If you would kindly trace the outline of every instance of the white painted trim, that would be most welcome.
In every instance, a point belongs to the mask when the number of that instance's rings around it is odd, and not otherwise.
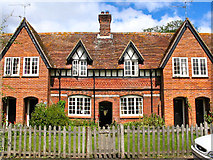
[[[39,76],[39,57],[24,57],[23,62],[23,76],[31,76],[29,77]],[[37,58],[38,60],[37,70],[37,74],[32,74],[32,60],[33,58]],[[30,74],[26,74],[24,73],[25,69],[25,60],[26,58],[30,58]]]
[[[173,77],[189,77],[189,72],[188,61],[188,57],[172,57],[172,71]],[[186,59],[187,61],[186,60],[187,74],[186,75],[182,75],[181,72],[182,72],[181,67],[181,59]],[[180,74],[174,74],[174,59],[175,59],[178,58],[179,60]]]
[[[191,57],[191,61],[192,73],[192,77],[208,77],[208,73],[207,58],[205,57]],[[203,59],[205,60],[206,74],[207,75],[201,75],[200,60]],[[194,68],[193,63],[193,59],[198,59],[198,70],[199,74],[198,75],[194,75],[194,73],[193,66]]]
[[[143,97],[151,97],[151,94],[144,94]],[[152,94],[152,96],[160,97],[160,94]]]
[[[95,97],[104,97],[102,98],[107,97],[121,97],[118,95],[95,95]],[[91,96],[94,97],[94,95]]]
[[[144,105],[143,106],[144,101],[142,96],[134,95],[130,95],[128,96],[124,96],[120,98],[120,113],[120,117],[131,117],[136,116],[140,117],[141,116],[142,118],[143,114],[143,111]],[[133,98],[134,98],[134,109],[136,112],[136,98],[141,98],[142,106],[142,112],[141,110],[142,113],[140,114],[127,114],[129,113],[125,114],[122,114],[121,111],[122,113],[121,108],[121,99],[123,98],[128,98],[126,99]],[[128,111],[128,106],[129,108],[128,103],[128,99],[126,103],[127,103],[127,113]]]
[[[97,37],[99,39],[113,39],[113,35],[111,34],[108,36],[100,36],[100,34],[98,34]]]
[[[6,113],[7,111],[6,115],[6,126],[8,126],[9,114],[9,100],[7,99]]]
[[[30,118],[29,116],[30,112],[29,114],[30,108],[30,99],[28,99],[27,104],[27,126],[29,126],[29,122]]]
[[[59,94],[50,94],[50,96],[55,97],[59,97]],[[67,94],[61,94],[62,97],[67,97]]]
[[[74,96],[69,96],[68,99],[68,116],[80,116],[84,117],[87,116],[91,116],[91,98],[89,96],[81,95],[72,95]],[[89,100],[90,104],[89,103],[90,110],[90,114],[77,114],[77,98],[83,98],[83,103],[82,101],[83,106],[83,110],[84,112],[85,104],[85,98],[89,98],[90,102]],[[75,113],[74,114],[70,114],[69,111],[70,104],[69,106],[70,102],[70,98],[74,98],[75,106],[74,105],[75,111]]]
[[[5,57],[4,66],[4,76],[9,76],[14,77],[12,76],[16,77],[14,76],[19,76],[20,72],[20,57]],[[17,74],[13,74],[13,69],[14,59],[17,59],[15,58],[19,59],[19,62],[17,68],[18,73]],[[8,74],[10,75],[6,74],[6,59],[10,59],[10,64],[11,62],[10,67],[10,74]]]

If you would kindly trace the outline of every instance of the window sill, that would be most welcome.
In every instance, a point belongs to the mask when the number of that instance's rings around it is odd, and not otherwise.
[[[121,115],[120,118],[142,118],[144,116],[142,115]]]
[[[36,76],[30,75],[25,75],[21,77],[24,78],[39,78],[39,76],[37,74]]]
[[[69,118],[91,118],[91,116],[83,115],[68,115]]]
[[[3,78],[20,78],[20,76],[3,76]]]
[[[171,78],[176,79],[189,79],[191,77],[187,76],[174,76]]]
[[[208,79],[210,77],[206,76],[192,76],[193,79],[197,79],[195,78],[200,79]]]

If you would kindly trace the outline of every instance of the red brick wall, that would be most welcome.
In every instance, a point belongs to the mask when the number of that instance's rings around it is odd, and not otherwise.
[[[24,98],[29,97],[34,97],[38,98],[39,102],[48,102],[48,80],[49,72],[35,47],[30,38],[26,30],[26,29],[23,28],[22,30],[15,41],[9,49],[5,55],[1,62],[4,67],[4,63],[5,57],[21,57],[20,60],[20,74],[18,77],[14,78],[9,78],[3,77],[3,97],[8,96],[16,98],[16,123],[23,123],[24,121]],[[39,58],[39,77],[35,77],[31,78],[22,77],[23,75],[23,57],[29,57],[34,56],[38,56]],[[12,88],[4,87],[7,86],[7,85],[11,87]]]
[[[174,123],[174,116],[173,99],[177,97],[187,97],[190,104],[192,108],[188,110],[189,114],[189,124],[195,124],[196,122],[196,118],[195,99],[199,97],[203,97],[210,98],[211,103],[213,99],[213,93],[212,95],[213,84],[213,80],[212,76],[213,66],[210,60],[189,29],[187,29],[181,39],[173,53],[171,58],[170,58],[163,71],[164,83],[164,104],[165,120],[167,125],[173,125]],[[172,75],[172,57],[188,57],[188,65],[189,77],[187,78],[173,78]],[[208,73],[208,78],[198,78],[192,77],[191,57],[207,57]],[[211,109],[212,107],[212,102],[210,105]]]
[[[111,97],[96,97],[95,102],[95,113],[96,121],[98,120],[99,110],[99,103],[105,101],[112,102],[112,111],[113,119],[117,122],[124,122],[128,121],[137,120],[139,119],[134,117],[128,118],[120,118],[120,97],[128,95],[138,95],[143,97],[143,113],[147,115],[151,115],[151,100],[150,91],[140,91],[140,89],[150,89],[150,79],[148,78],[96,78],[95,82],[96,90],[95,95],[110,95]],[[93,119],[94,115],[94,106],[93,89],[93,78],[77,78],[79,79],[71,78],[61,78],[61,88],[65,89],[68,91],[62,90],[61,94],[67,95],[66,97],[62,95],[61,99],[66,101],[66,105],[65,110],[68,111],[68,97],[72,95],[85,95],[91,97],[91,113],[92,113],[90,118]],[[154,91],[153,102],[153,106],[154,113],[158,114],[158,110],[161,110],[160,105],[161,107],[160,96],[159,97],[160,91]],[[51,94],[58,94],[58,91],[52,89],[58,89],[58,85],[59,83],[57,78],[55,78],[53,87],[51,87]],[[52,103],[56,103],[60,98],[53,96],[49,99]],[[153,77],[153,89],[159,89],[159,85],[155,86],[155,80]],[[79,89],[79,91],[72,91],[68,89]],[[117,96],[113,98],[112,96]],[[69,118],[74,118],[73,116]],[[155,95],[158,94],[158,96]]]

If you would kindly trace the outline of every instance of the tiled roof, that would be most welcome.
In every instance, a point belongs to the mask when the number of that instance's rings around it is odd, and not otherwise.
[[[30,29],[35,36],[38,42],[45,54],[49,62],[53,68],[70,68],[70,64],[68,64],[66,59],[80,39],[89,53],[93,61],[92,65],[89,65],[88,68],[103,69],[123,69],[123,65],[119,64],[119,59],[125,49],[130,41],[132,41],[144,59],[143,65],[139,65],[140,68],[147,69],[154,68],[158,68],[169,47],[172,43],[176,36],[178,31],[174,34],[175,33],[151,33],[145,32],[117,33],[111,33],[113,38],[111,39],[103,39],[97,38],[98,32],[68,32],[46,33],[37,33],[30,24],[26,21]],[[213,34],[207,33],[199,33],[204,42],[212,53],[212,46],[211,37]],[[6,39],[12,35],[6,34],[2,36]]]
[[[69,33],[65,32],[66,33],[39,33],[40,37],[48,53],[51,57],[55,68],[70,68],[70,66],[66,64],[66,58],[70,53],[75,46],[77,42],[81,39],[91,56],[93,60],[93,64],[87,68],[106,69],[113,69],[124,68],[120,65],[118,63],[119,58],[124,50],[128,44],[130,40],[134,43],[137,48],[142,55],[144,59],[144,64],[140,68],[148,69],[151,68],[158,68],[160,62],[171,40],[173,34],[169,33],[144,33],[140,32],[126,33],[112,33],[114,39],[98,39],[97,36],[98,33],[83,32],[79,33],[77,32],[73,33]]]

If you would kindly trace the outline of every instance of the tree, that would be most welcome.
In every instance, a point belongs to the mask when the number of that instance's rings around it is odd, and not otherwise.
[[[181,20],[175,20],[177,21],[172,21],[168,23],[165,25],[152,27],[152,28],[143,29],[143,32],[154,32],[167,33],[171,33],[176,31],[183,23],[183,21]]]

